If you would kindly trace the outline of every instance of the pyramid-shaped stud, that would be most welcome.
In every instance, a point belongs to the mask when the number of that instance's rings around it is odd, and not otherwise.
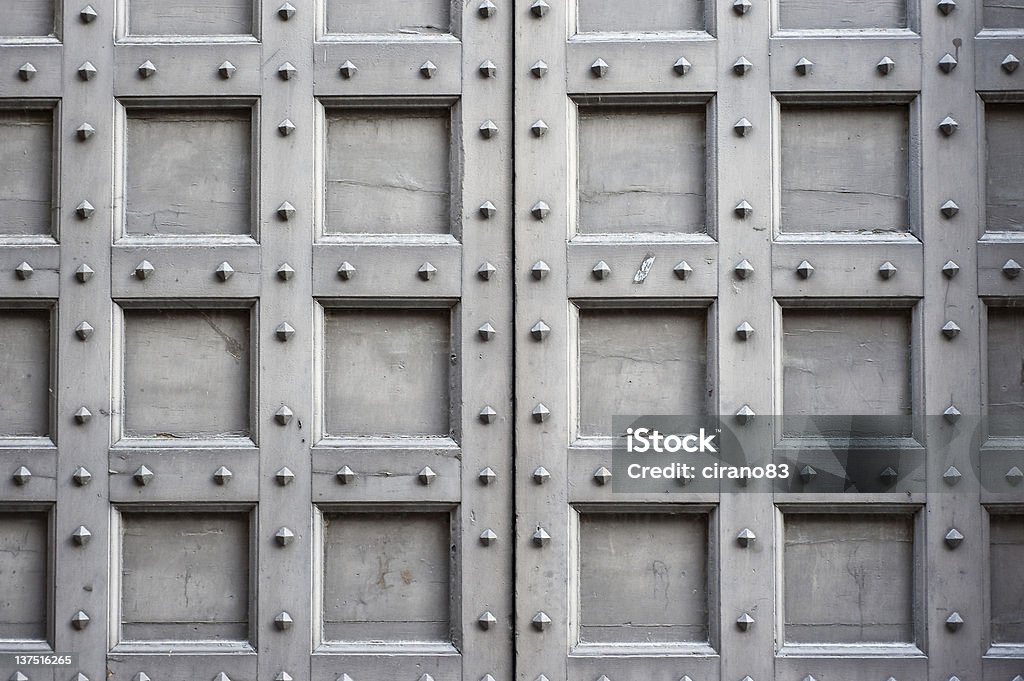
[[[346,79],[352,79],[358,72],[358,68],[351,60],[346,60],[339,66],[339,72],[342,77]]]
[[[133,478],[137,485],[142,486],[147,486],[153,479],[155,474],[146,465],[141,465],[133,474]]]
[[[274,626],[280,631],[284,631],[290,629],[294,623],[292,616],[287,611],[283,611],[274,617]]]
[[[80,141],[85,141],[91,138],[95,133],[95,128],[89,123],[85,122],[76,129],[76,135]]]
[[[952,632],[956,632],[963,627],[964,621],[962,617],[958,612],[954,611],[945,619],[946,628]]]
[[[737,627],[742,631],[748,631],[752,627],[755,622],[754,618],[748,613],[744,612],[736,621]]]
[[[534,482],[539,485],[545,484],[550,480],[551,476],[550,472],[543,466],[538,466],[533,472],[531,476]]]
[[[479,65],[478,70],[482,77],[487,78],[496,78],[497,72],[497,68],[494,62],[490,60],[486,60]]]
[[[960,471],[954,466],[950,466],[943,474],[943,481],[949,486],[953,486],[960,482],[962,475]]]
[[[1013,466],[1004,476],[1008,483],[1012,486],[1017,487],[1024,479],[1024,472],[1022,472],[1021,468],[1017,466]]]
[[[603,486],[607,486],[612,480],[613,474],[607,467],[603,466],[596,470],[593,476],[597,484]]]
[[[280,527],[275,534],[275,540],[281,547],[287,546],[293,542],[295,536],[293,531],[286,527]]]
[[[1022,269],[1021,265],[1013,259],[1008,259],[1002,267],[1002,272],[1005,277],[1009,279],[1015,279],[1020,276]]]
[[[743,528],[737,536],[737,542],[741,548],[748,548],[756,539],[756,534],[748,528]]]
[[[947,53],[941,57],[938,63],[939,69],[946,74],[950,73],[955,69],[958,64],[957,60],[951,53]]]
[[[799,76],[805,76],[809,75],[813,72],[814,64],[812,61],[806,58],[801,58],[795,65],[794,67]]]
[[[437,269],[429,262],[425,262],[418,270],[418,274],[421,279],[425,281],[429,281],[436,275]]]
[[[532,133],[535,137],[542,137],[549,131],[549,127],[543,119],[539,119],[533,123],[530,128]]]
[[[489,630],[497,624],[497,619],[491,612],[487,611],[478,617],[478,624],[482,630]]]
[[[692,64],[684,57],[680,57],[673,65],[673,69],[678,76],[685,76],[692,68]]]
[[[295,207],[289,202],[285,200],[277,209],[277,213],[280,218],[285,221],[291,220],[294,216],[296,211]]]
[[[530,332],[534,340],[539,342],[545,340],[551,332],[550,327],[542,320],[540,320],[531,327]]]
[[[230,79],[234,74],[237,68],[229,61],[223,61],[218,67],[218,72],[222,79]]]
[[[279,486],[286,486],[290,484],[294,481],[295,477],[294,473],[287,467],[283,467],[275,473],[275,478]]]
[[[24,81],[29,81],[36,75],[37,71],[36,67],[31,62],[25,62],[18,70],[19,77]]]
[[[84,81],[91,81],[97,76],[97,70],[91,62],[87,61],[80,65],[77,71],[79,78]]]
[[[943,15],[948,15],[956,9],[957,3],[953,0],[939,0],[937,6],[940,11]]]
[[[296,332],[294,328],[287,322],[283,322],[275,328],[275,335],[279,341],[286,342],[293,338]]]
[[[134,271],[136,278],[143,280],[150,278],[155,272],[155,267],[147,260],[142,260],[136,267]]]
[[[798,264],[796,272],[801,279],[809,279],[813,274],[815,269],[809,261],[805,260]]]
[[[540,611],[533,616],[531,621],[534,628],[540,631],[543,631],[549,627],[551,623],[550,617],[544,612]]]
[[[80,466],[73,472],[72,478],[76,485],[82,487],[87,485],[91,482],[92,476],[88,469]]]
[[[952,279],[959,273],[960,269],[959,265],[955,261],[949,260],[942,266],[942,272],[947,278]]]
[[[486,139],[490,139],[496,136],[499,131],[498,127],[492,120],[488,119],[480,125],[479,130],[482,137]]]
[[[738,120],[734,125],[734,131],[741,137],[746,137],[752,130],[753,124],[745,117]]]
[[[491,18],[497,13],[497,6],[490,0],[485,0],[478,6],[478,14],[483,18]]]
[[[544,260],[539,260],[532,265],[531,270],[531,276],[536,280],[541,280],[548,276],[550,269],[549,265]]]
[[[275,420],[278,424],[283,426],[288,424],[292,419],[294,415],[293,411],[286,405],[284,405],[277,410],[274,416]]]
[[[753,421],[756,416],[756,414],[749,405],[745,404],[736,412],[735,416],[736,420],[742,425],[747,425]]]
[[[95,330],[93,326],[84,320],[75,329],[76,336],[82,341],[86,341],[93,336]]]
[[[76,206],[76,213],[79,218],[83,220],[89,219],[93,216],[95,209],[89,201],[85,200]]]
[[[532,75],[536,78],[543,78],[547,74],[548,68],[547,63],[542,60],[539,60],[530,67],[530,71]]]
[[[886,261],[880,266],[878,271],[881,278],[887,280],[893,278],[896,274],[898,270],[890,261]]]
[[[25,466],[21,466],[16,469],[12,476],[12,479],[17,486],[25,486],[32,479],[32,472]]]
[[[285,21],[290,20],[296,14],[296,9],[290,2],[286,2],[278,8],[277,13],[280,18]]]
[[[291,80],[296,78],[298,74],[297,68],[289,62],[285,62],[279,66],[278,71],[279,77],[284,80]]]
[[[78,546],[84,546],[88,544],[92,537],[92,533],[83,525],[81,525],[72,532],[72,541]]]
[[[498,538],[496,534],[490,529],[486,529],[480,536],[480,541],[482,545],[487,546],[491,546],[496,542]]]
[[[354,482],[357,476],[354,470],[349,465],[344,465],[336,472],[335,476],[339,484],[348,485]]]
[[[95,273],[93,269],[87,264],[82,264],[76,269],[75,274],[76,279],[81,283],[85,283],[90,280]]]
[[[1016,71],[1020,65],[1020,59],[1013,54],[1009,54],[1002,60],[1001,65],[1002,69],[1007,73],[1012,73]]]
[[[223,486],[228,484],[234,475],[229,469],[224,466],[220,466],[213,474],[213,478],[216,484]]]
[[[949,547],[951,549],[955,549],[964,541],[964,535],[955,528],[951,528],[944,537],[945,542]]]
[[[89,681],[89,678],[82,673],[80,672],[73,677],[72,677],[71,681]]]
[[[92,414],[86,407],[82,406],[77,410],[75,411],[74,416],[75,421],[79,424],[85,424],[89,422],[92,418]]]
[[[950,405],[943,413],[944,418],[948,423],[953,424],[959,420],[961,413],[954,405]]]
[[[895,68],[895,64],[894,60],[887,56],[884,56],[876,65],[876,70],[884,76],[889,75]]]
[[[346,281],[353,279],[356,273],[356,269],[352,264],[347,261],[344,261],[339,267],[337,271],[339,278]]]
[[[753,273],[754,269],[751,263],[747,260],[743,259],[734,267],[734,271],[737,277],[742,280],[748,279]]]
[[[673,271],[677,278],[684,281],[691,275],[693,271],[690,265],[686,261],[682,261],[674,266]]]
[[[746,14],[751,10],[752,4],[750,0],[734,0],[733,5],[733,9],[736,14],[741,16]]]
[[[422,77],[429,79],[433,78],[437,71],[437,68],[435,64],[429,60],[427,60],[419,67],[419,71]]]
[[[296,127],[291,120],[286,118],[279,123],[277,127],[279,134],[286,137],[291,135],[295,131]]]
[[[488,486],[492,484],[496,481],[497,475],[491,467],[486,467],[479,472],[478,478],[482,485]]]
[[[804,484],[808,484],[812,482],[817,476],[817,472],[811,465],[805,465],[800,471],[799,475],[801,480]]]
[[[879,479],[887,486],[893,486],[898,480],[898,473],[892,466],[884,468],[879,475]]]
[[[138,72],[143,79],[148,79],[157,73],[157,69],[151,60],[147,60],[139,65],[137,69]]]
[[[534,218],[538,220],[544,220],[550,213],[550,207],[545,201],[537,201],[531,208],[531,213]]]
[[[20,280],[26,280],[30,278],[34,272],[34,270],[29,263],[23,261],[20,264],[16,266],[15,271],[16,277]]]
[[[961,330],[959,326],[955,322],[951,321],[947,321],[942,328],[942,334],[948,339],[953,339],[958,336]]]
[[[151,681],[151,678],[144,672],[140,671],[133,676],[131,681]]]
[[[530,6],[531,13],[536,17],[540,18],[545,16],[550,10],[550,6],[546,0],[535,0]]]
[[[214,677],[212,681],[232,681],[225,672],[220,672]]]
[[[732,69],[735,74],[739,76],[744,76],[752,70],[753,64],[745,57],[741,57],[734,62]]]
[[[959,211],[959,206],[953,200],[948,200],[940,207],[940,211],[944,217],[948,219],[954,217]]]
[[[803,678],[802,681],[818,681],[811,675],[809,674]]]
[[[595,279],[602,280],[607,279],[611,274],[611,270],[607,263],[602,260],[597,263],[592,269],[592,273]]]
[[[434,681],[434,678],[429,674],[424,673],[421,677],[419,677],[418,681]]]
[[[480,205],[478,209],[481,216],[485,219],[492,219],[496,214],[497,210],[495,205],[489,199]]]
[[[481,677],[479,681],[496,681],[493,676],[489,674],[486,674],[482,677]]]
[[[82,22],[87,24],[91,23],[97,19],[98,15],[95,9],[91,5],[87,5],[80,11],[79,15]]]
[[[750,203],[745,200],[743,200],[734,207],[734,213],[741,219],[746,219],[752,215],[753,209]]]
[[[747,322],[745,321],[736,327],[736,334],[739,339],[743,341],[746,341],[750,339],[754,333],[754,328]]]
[[[1020,676],[1022,675],[1017,675],[1010,681],[1024,681],[1024,677]]]
[[[489,262],[484,262],[477,270],[477,275],[483,280],[488,281],[496,274],[496,267]]]
[[[542,403],[540,403],[534,407],[531,414],[534,421],[540,423],[546,421],[550,415],[550,410]]]
[[[437,475],[429,466],[425,466],[418,474],[418,480],[423,485],[429,485],[436,479]]]
[[[946,136],[951,136],[956,132],[959,127],[959,123],[949,115],[939,123],[939,130]]]
[[[227,261],[223,261],[216,269],[215,272],[216,276],[221,282],[225,282],[231,278],[235,272],[232,266]]]
[[[496,334],[496,330],[490,322],[488,322],[478,328],[478,334],[483,341],[489,341],[493,339]]]
[[[497,418],[497,413],[495,409],[489,405],[482,408],[478,415],[478,419],[485,424],[491,424],[495,422]]]
[[[603,78],[608,74],[609,66],[603,59],[599,58],[591,64],[590,69],[593,75],[598,78]]]
[[[72,626],[77,630],[83,630],[88,627],[91,618],[84,611],[80,610],[72,616],[71,621]]]

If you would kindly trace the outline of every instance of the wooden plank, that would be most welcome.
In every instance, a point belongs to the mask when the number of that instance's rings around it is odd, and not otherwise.
[[[49,309],[9,309],[0,309],[0,343],[5,359],[0,368],[0,381],[6,388],[0,395],[0,433],[7,437],[53,436],[52,419],[53,360],[51,355],[52,323],[53,315]]]
[[[326,12],[326,31],[331,34],[360,33],[383,34],[398,34],[402,37],[451,33],[452,9],[455,5],[448,0],[426,0],[410,5],[400,0],[387,0],[371,3],[352,3],[345,0],[327,0],[325,4]]]
[[[773,91],[798,94],[808,96],[812,93],[842,93],[863,102],[865,92],[878,93],[911,93],[920,90],[922,81],[921,37],[910,30],[886,32],[885,36],[857,33],[856,38],[842,39],[812,35],[805,31],[778,32],[769,42],[772,58],[769,67]],[[814,64],[809,74],[802,75],[794,69],[798,61],[804,57]],[[888,56],[896,65],[890,73],[883,75],[877,68],[878,62]]]
[[[250,0],[215,0],[211,2],[201,2],[197,0],[187,0],[170,5],[156,0],[131,0],[127,3],[128,33],[134,35],[251,35],[254,28],[254,3]]]
[[[701,0],[686,0],[682,3],[671,0],[655,0],[635,6],[627,6],[612,0],[578,0],[578,32],[656,32],[694,30],[703,30],[706,24],[705,15],[705,2]]]
[[[780,0],[779,19],[780,27],[784,29],[825,29],[840,30],[865,29],[903,28],[908,26],[908,9],[906,0],[886,0],[865,4],[844,4],[840,6],[828,7],[812,0]]]
[[[41,0],[40,2],[17,4],[10,7],[0,32],[5,37],[52,36],[56,35],[57,22],[55,12],[56,2],[52,0]]]
[[[4,617],[0,623],[0,635],[5,639],[18,639],[44,641],[48,638],[49,615],[47,605],[50,601],[51,584],[49,578],[50,550],[49,514],[43,509],[35,512],[21,511],[3,511],[0,515],[0,577],[7,586],[0,602]]]
[[[52,107],[22,110],[0,109],[0,196],[0,232],[4,235],[49,235],[54,233],[53,219],[54,201],[52,176],[54,165],[54,111]]]

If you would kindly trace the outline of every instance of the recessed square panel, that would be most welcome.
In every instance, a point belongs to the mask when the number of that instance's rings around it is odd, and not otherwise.
[[[982,7],[982,17],[983,27],[989,29],[1017,29],[1024,28],[1024,0],[983,0]]]
[[[783,314],[783,404],[786,435],[857,436],[911,436],[912,430],[911,310],[905,309],[868,309],[833,307],[826,309],[784,309]],[[848,416],[869,417],[852,420]]]
[[[915,556],[913,517],[908,515],[855,514],[805,514],[787,513],[785,517],[783,557],[785,636],[786,644],[915,643],[914,585]]]
[[[618,0],[577,0],[579,32],[629,32],[705,30],[705,0],[652,0],[636,3],[625,3]]]
[[[0,109],[0,235],[52,235],[54,114],[52,109]]]
[[[1024,189],[1019,181],[1024,169],[1024,104],[985,104],[986,170],[986,230],[990,232],[1024,232]]]
[[[707,362],[707,311],[703,309],[682,309],[616,310],[582,309],[579,314],[579,432],[581,436],[612,435],[612,418],[617,415],[702,415],[706,412],[705,399],[708,379]]]
[[[247,108],[207,109],[193,107],[186,109],[129,109],[127,118],[126,187],[125,232],[131,236],[247,235],[252,232],[252,169],[251,110]]]
[[[1024,308],[998,307],[988,307],[988,320],[987,357],[988,363],[988,412],[989,434],[996,436],[1007,436],[1024,435]]]
[[[121,517],[121,641],[213,640],[244,641],[249,639],[250,570],[250,520],[248,512],[122,512]]]
[[[2,512],[0,516],[0,640],[32,640],[41,641],[47,639],[48,568],[48,518],[46,512]]]
[[[0,309],[0,354],[3,358],[0,366],[0,436],[45,436],[50,434],[51,384],[51,314],[50,310],[15,309]]]
[[[250,311],[246,309],[125,309],[124,314],[124,367],[123,412],[125,437],[166,438],[179,444],[182,438],[241,437],[250,435]]]
[[[451,232],[450,114],[448,110],[409,111],[328,109],[326,122],[325,219],[324,232],[331,234],[367,233],[417,233],[446,234]]]
[[[382,512],[378,513],[324,513],[324,538],[322,574],[323,613],[323,637],[328,641],[450,641],[450,563],[449,548],[451,537],[449,513],[418,513]]]
[[[135,35],[171,35],[196,36],[252,34],[254,13],[253,0],[175,0],[171,3],[164,0],[127,0],[127,8],[129,33]]]
[[[584,234],[601,233],[658,232],[700,233],[706,231],[706,145],[705,112],[703,108],[657,108],[582,107],[579,112],[578,151],[579,232]]]
[[[579,614],[581,643],[662,643],[707,642],[709,634],[708,557],[708,518],[706,514],[582,513],[579,518]]]
[[[779,17],[780,27],[784,29],[890,29],[907,27],[907,0],[874,0],[862,3],[851,2],[825,3],[818,0],[779,0]]]
[[[443,34],[451,32],[451,0],[417,0],[411,3],[400,0],[325,0],[327,33],[396,33],[405,35],[428,34]]]
[[[451,369],[450,310],[376,310],[328,309],[325,313],[324,351],[324,389],[325,433],[335,436],[446,436],[450,435]]]
[[[34,0],[30,2],[11,2],[4,5],[4,19],[0,24],[0,37],[42,37],[54,35],[56,22],[55,17],[55,0]]]
[[[910,160],[908,107],[903,104],[858,107],[820,106],[783,106],[781,116],[781,231],[794,233],[823,232],[852,232],[865,234],[909,231],[908,189]]]
[[[1024,562],[1024,514],[991,514],[989,521],[990,554],[989,558],[991,601],[991,639],[993,643],[1014,644],[1024,644],[1024,582],[1021,578],[1020,567]]]

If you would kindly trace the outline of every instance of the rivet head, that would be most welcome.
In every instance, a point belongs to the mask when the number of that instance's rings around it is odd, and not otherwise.
[[[801,76],[805,76],[809,75],[813,72],[814,64],[812,61],[806,58],[801,58],[795,65],[796,72]]]
[[[16,277],[20,280],[26,280],[30,278],[34,272],[34,270],[28,262],[22,262],[16,266],[15,271]]]
[[[483,341],[491,341],[496,335],[496,330],[489,321],[478,328],[478,334]]]
[[[735,74],[739,76],[744,76],[752,70],[753,64],[745,57],[741,57],[734,62],[732,69]]]
[[[1022,269],[1021,265],[1013,259],[1008,259],[1002,267],[1002,272],[1005,277],[1012,280],[1017,278],[1020,276]]]
[[[87,485],[91,482],[92,476],[90,472],[84,467],[79,466],[73,473],[72,478],[76,485],[82,487]]]
[[[542,260],[538,260],[531,268],[531,275],[536,280],[541,280],[548,276],[550,272],[550,268],[546,262]]]
[[[754,333],[754,328],[747,322],[745,321],[736,327],[736,334],[739,339],[743,341],[746,341],[750,339]]]
[[[137,67],[137,71],[143,79],[148,79],[157,73],[157,69],[151,60],[147,60]]]
[[[955,69],[958,64],[957,60],[951,53],[947,53],[941,57],[938,63],[939,69],[944,73],[949,74]]]
[[[951,528],[944,538],[945,542],[949,547],[951,549],[955,549],[964,541],[964,535],[955,528]]]
[[[280,18],[285,21],[289,20],[296,14],[296,9],[290,2],[286,2],[278,8],[277,13]]]
[[[218,72],[222,79],[230,79],[234,74],[237,69],[230,61],[223,61],[218,67]]]
[[[549,627],[551,623],[550,617],[544,612],[540,611],[533,616],[531,620],[533,627],[539,631],[543,631]]]
[[[734,0],[733,5],[733,9],[735,13],[741,16],[745,15],[751,10],[752,4],[750,0]]]
[[[216,484],[223,486],[228,484],[234,475],[229,469],[224,466],[220,466],[213,474],[213,478]]]
[[[82,22],[88,24],[94,22],[98,16],[96,10],[90,5],[88,5],[82,9],[79,14]]]
[[[150,677],[144,672],[140,671],[133,676],[131,681],[151,681]]]
[[[212,681],[232,681],[225,672],[220,672],[214,677]]]
[[[544,220],[550,213],[550,207],[545,201],[537,201],[531,208],[531,213],[534,218],[538,220]]]
[[[294,481],[295,477],[294,473],[287,467],[283,467],[275,473],[275,479],[280,486],[286,486],[290,484]]]
[[[84,611],[80,610],[72,616],[71,621],[72,626],[77,630],[84,630],[88,625],[91,619]]]
[[[36,75],[37,71],[36,67],[31,62],[27,62],[18,69],[19,77],[24,81],[29,81]]]
[[[274,627],[280,631],[284,631],[290,629],[294,623],[292,616],[287,611],[283,611],[274,617]]]
[[[809,261],[804,260],[797,265],[796,272],[801,279],[809,279],[813,274],[815,269]]]
[[[750,203],[745,200],[741,200],[734,208],[734,213],[741,219],[746,219],[752,215],[753,209]]]
[[[89,201],[85,200],[76,206],[76,213],[79,218],[83,220],[89,219],[93,216],[95,209]]]
[[[959,127],[959,123],[949,115],[939,123],[939,130],[946,136],[951,136],[956,132]]]
[[[489,200],[484,202],[480,205],[478,210],[481,216],[485,219],[490,219],[496,215],[497,210],[495,205]]]
[[[535,137],[542,137],[549,131],[549,127],[543,119],[539,119],[533,123],[530,128],[532,133]]]
[[[958,612],[955,611],[947,617],[945,622],[948,630],[952,632],[956,632],[963,627],[964,621],[962,617]]]
[[[85,283],[91,279],[94,274],[94,270],[87,264],[82,264],[76,269],[75,274],[76,279],[81,283]]]
[[[882,470],[879,476],[880,481],[887,486],[893,486],[898,480],[898,472],[893,467],[889,466]]]
[[[480,615],[477,621],[481,629],[488,630],[497,624],[497,619],[491,612],[487,611]]]
[[[962,475],[960,471],[954,466],[949,466],[943,474],[943,481],[949,486],[953,486],[960,482]]]
[[[736,412],[735,416],[736,420],[742,425],[747,425],[753,421],[756,415],[749,405],[745,404]]]
[[[481,409],[478,415],[478,419],[485,424],[491,424],[495,422],[497,418],[497,413],[495,409],[489,405],[487,405]]]
[[[939,208],[942,215],[948,219],[954,217],[959,211],[959,206],[953,200],[948,200]]]
[[[276,270],[278,278],[284,281],[289,281],[293,278],[295,274],[295,270],[288,263],[284,263]]]
[[[530,6],[531,13],[536,17],[540,18],[545,16],[550,10],[550,6],[546,0],[535,0]]]
[[[358,72],[358,68],[351,60],[346,60],[339,66],[339,72],[342,77],[346,79],[352,79]]]
[[[429,466],[425,466],[418,474],[418,479],[421,484],[425,486],[429,485],[436,479],[437,475]]]
[[[950,405],[943,413],[944,418],[947,422],[951,424],[955,424],[959,419],[962,413],[954,405]]]
[[[876,67],[877,71],[883,75],[883,76],[888,75],[895,69],[895,64],[894,60],[887,56],[885,56],[877,63]]]
[[[540,320],[531,327],[530,332],[534,340],[539,342],[545,340],[551,332],[550,327],[542,320]]]
[[[278,131],[281,136],[289,136],[295,131],[296,127],[291,120],[286,118],[279,123],[277,127]]]
[[[805,465],[800,471],[799,476],[804,485],[809,484],[815,480],[817,476],[817,471],[811,465]]]
[[[898,270],[890,261],[886,261],[880,266],[878,271],[881,278],[887,280],[892,278],[896,275]]]
[[[590,69],[593,75],[598,78],[603,78],[608,74],[609,66],[603,59],[599,58],[591,64]]]
[[[533,544],[539,547],[544,547],[550,544],[551,538],[548,532],[542,527],[538,526],[532,536],[532,540]]]
[[[482,137],[486,139],[490,139],[496,136],[499,131],[498,127],[492,120],[488,119],[480,125],[479,130]]]
[[[72,532],[72,541],[78,546],[84,546],[88,544],[92,537],[91,531],[83,525],[81,525]]]
[[[283,547],[291,544],[295,536],[293,531],[286,527],[280,527],[275,534],[275,539],[278,544]]]
[[[76,129],[76,135],[80,141],[85,141],[91,138],[95,133],[95,128],[87,122],[85,122]]]
[[[596,470],[593,477],[598,485],[605,486],[612,481],[613,473],[606,467],[602,466]]]
[[[478,70],[482,77],[487,78],[496,78],[497,72],[497,68],[494,62],[490,60],[486,60],[479,65]]]
[[[286,405],[279,408],[275,413],[274,417],[278,424],[283,426],[288,424],[292,419],[294,415],[293,411]]]
[[[492,264],[488,262],[484,262],[477,270],[477,274],[482,280],[489,281],[493,277],[496,272],[496,267]]]
[[[497,6],[490,0],[485,0],[478,6],[478,13],[483,18],[491,18],[497,13]]]
[[[275,328],[275,335],[279,341],[286,342],[293,338],[296,332],[294,328],[287,322],[283,322]]]
[[[84,81],[90,81],[95,78],[97,74],[97,70],[91,62],[87,61],[80,65],[77,71],[79,78]]]
[[[419,67],[419,71],[422,77],[429,79],[433,78],[437,71],[436,65],[432,61],[427,60]]]
[[[150,278],[155,272],[155,267],[147,260],[142,260],[136,267],[134,271],[136,278],[143,280]]]
[[[436,275],[437,269],[429,262],[425,262],[418,270],[418,274],[421,279],[425,281],[429,281]]]
[[[611,269],[606,262],[602,260],[597,263],[592,269],[592,274],[596,280],[604,280],[611,276]]]
[[[486,486],[493,484],[496,480],[497,476],[494,470],[490,467],[486,467],[478,473],[478,478],[481,483]]]
[[[356,273],[356,269],[352,264],[345,260],[339,267],[337,271],[339,278],[346,281],[352,280]]]
[[[75,329],[76,336],[82,341],[86,341],[93,336],[95,330],[93,326],[84,320]]]
[[[286,221],[290,220],[294,217],[296,210],[294,206],[289,202],[285,200],[277,209],[277,213],[280,219]]]
[[[744,612],[736,621],[737,627],[742,631],[748,631],[753,625],[755,621],[748,613]]]
[[[1009,54],[1002,60],[1001,65],[1002,69],[1007,73],[1012,73],[1016,71],[1020,64],[1020,59],[1013,54]]]
[[[531,414],[534,421],[540,423],[546,421],[550,415],[550,410],[542,403],[540,403],[534,407]]]
[[[482,545],[487,546],[491,546],[496,542],[498,538],[496,534],[490,529],[486,529],[480,536],[480,541]]]
[[[236,271],[232,267],[226,260],[218,265],[215,271],[215,275],[221,282],[225,282],[231,278]]]
[[[1021,468],[1017,466],[1013,466],[1006,474],[1004,477],[1010,485],[1016,487],[1024,480],[1024,472],[1022,472]]]
[[[539,485],[545,484],[550,480],[551,476],[550,472],[543,466],[538,466],[533,472],[531,476],[534,482]]]
[[[752,264],[747,259],[743,259],[734,267],[734,271],[737,277],[744,280],[750,277],[754,271]]]
[[[74,416],[75,421],[79,424],[85,424],[90,421],[92,417],[91,413],[86,407],[82,406],[82,407],[75,411]]]
[[[296,78],[298,74],[297,68],[289,62],[285,62],[278,67],[278,76],[283,80],[291,80]]]
[[[948,15],[956,9],[957,3],[953,0],[940,0],[937,4],[938,9],[942,12],[943,15]]]
[[[692,64],[684,57],[680,57],[673,65],[673,69],[678,76],[685,76],[692,68]]]
[[[745,117],[738,120],[734,125],[734,132],[741,137],[745,137],[752,131],[753,127],[752,123]]]
[[[354,470],[349,465],[344,465],[336,472],[335,476],[339,484],[348,485],[354,482],[357,476]]]
[[[748,528],[743,528],[737,536],[737,542],[741,548],[748,548],[756,539],[756,534]]]
[[[134,472],[133,477],[134,481],[140,486],[146,486],[154,479],[154,473],[146,465],[142,465]]]
[[[546,74],[548,70],[548,65],[543,60],[539,60],[530,67],[531,74],[536,78],[543,78]]]
[[[21,466],[12,474],[12,479],[17,486],[25,486],[32,479],[32,472],[25,466]]]
[[[677,278],[684,281],[691,275],[693,271],[690,265],[686,261],[682,261],[673,267],[673,271]]]
[[[951,321],[947,321],[942,328],[942,334],[948,339],[953,339],[958,336],[961,330],[959,326],[955,322]]]
[[[942,270],[943,274],[948,278],[952,279],[959,273],[960,269],[959,265],[955,261],[949,260],[943,265]]]

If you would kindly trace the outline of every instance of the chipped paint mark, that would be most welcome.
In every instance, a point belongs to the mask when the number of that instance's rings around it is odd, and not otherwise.
[[[643,284],[652,269],[655,259],[655,255],[649,252],[645,257],[635,275],[634,276],[633,280],[635,284]]]

